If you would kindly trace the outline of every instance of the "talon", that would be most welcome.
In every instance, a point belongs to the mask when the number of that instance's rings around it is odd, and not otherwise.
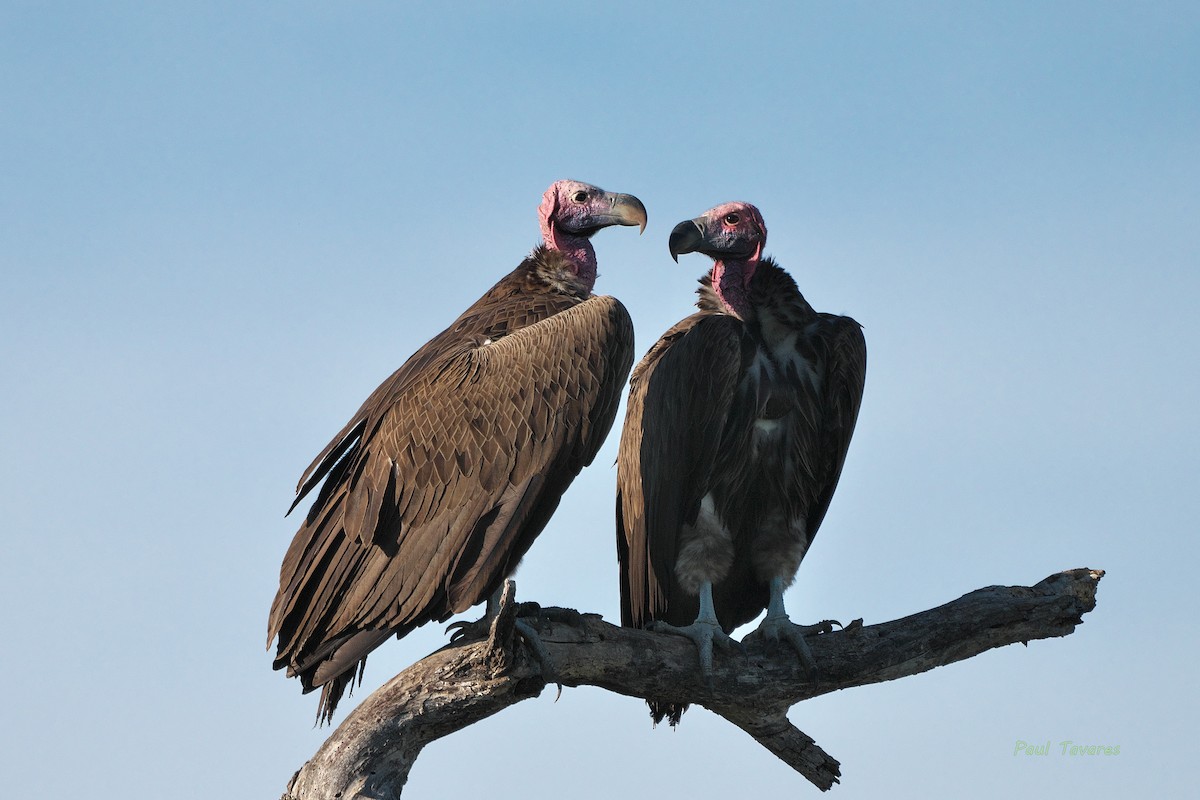
[[[745,649],[741,643],[731,638],[720,625],[714,609],[711,581],[701,584],[698,594],[699,612],[691,625],[680,627],[658,620],[649,623],[646,628],[654,631],[671,633],[688,638],[696,644],[702,673],[707,678],[711,678],[713,670],[713,646],[714,642],[725,651],[734,650],[744,653]]]
[[[561,695],[562,685],[558,678],[556,669],[552,658],[533,626],[519,618],[514,621],[515,628],[532,652],[541,669],[542,676],[547,683],[555,683],[558,687],[559,696]]]
[[[721,631],[721,635],[714,637],[714,643],[726,652],[735,652],[744,656],[747,653],[747,649],[743,643],[738,640],[726,635]]]
[[[653,631],[678,635],[688,638],[697,646],[701,672],[706,676],[711,676],[713,671],[713,648],[714,644],[727,652],[733,650],[744,653],[745,649],[741,643],[729,637],[717,623],[699,620],[690,625],[681,627],[658,621],[651,622],[647,628]]]
[[[799,625],[792,623],[786,614],[774,615],[768,614],[752,635],[758,634],[767,644],[777,644],[781,641],[785,641],[792,647],[809,677],[815,679],[817,674],[815,661],[805,640],[806,636],[832,632],[832,624],[839,624],[829,619],[812,625]]]
[[[450,635],[448,640],[452,643],[474,639],[481,639],[487,636],[492,618],[486,614],[476,621],[459,621],[452,623],[446,627],[445,632]]]

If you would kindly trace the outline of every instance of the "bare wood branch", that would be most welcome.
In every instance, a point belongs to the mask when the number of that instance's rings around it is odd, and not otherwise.
[[[985,587],[944,605],[900,619],[866,627],[859,625],[808,639],[820,674],[807,676],[790,649],[768,650],[760,642],[748,642],[746,654],[716,653],[711,681],[700,674],[694,644],[677,636],[612,626],[596,615],[572,615],[558,608],[539,620],[539,635],[552,661],[556,680],[566,686],[592,685],[629,696],[704,706],[741,728],[823,791],[839,779],[840,765],[787,719],[786,712],[795,703],[833,691],[915,675],[1008,644],[1069,635],[1094,606],[1101,570],[1077,569],[1055,574],[1032,586]],[[520,637],[513,637],[515,614],[510,584],[501,611],[486,640],[446,647],[408,668],[367,698],[336,730],[290,782],[285,800],[327,800],[360,797],[388,800],[399,797],[412,765],[425,745],[541,692],[547,682],[542,668]]]

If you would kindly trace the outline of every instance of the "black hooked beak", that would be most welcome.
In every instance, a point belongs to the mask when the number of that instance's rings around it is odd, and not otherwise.
[[[678,255],[698,251],[704,243],[704,234],[699,224],[694,220],[689,220],[680,223],[674,227],[669,238],[669,250],[674,261],[678,264]]]

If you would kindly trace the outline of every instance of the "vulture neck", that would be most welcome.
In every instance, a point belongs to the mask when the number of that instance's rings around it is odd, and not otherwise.
[[[749,286],[759,262],[754,258],[749,260],[741,260],[715,261],[712,271],[712,284],[713,290],[723,306],[732,314],[742,319],[746,319],[751,309],[751,303],[749,297]]]
[[[561,254],[572,270],[580,285],[590,294],[597,276],[597,265],[595,252],[591,242],[587,237],[569,234],[554,224],[554,220],[542,220],[542,231],[546,247]]]

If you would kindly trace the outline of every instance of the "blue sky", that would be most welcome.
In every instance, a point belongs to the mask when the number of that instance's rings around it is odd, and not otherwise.
[[[537,243],[535,206],[548,183],[567,176],[640,196],[651,215],[645,235],[617,229],[596,237],[601,291],[621,297],[635,319],[639,353],[690,308],[702,257],[671,263],[665,242],[672,225],[728,199],[756,202],[770,227],[768,247],[819,310],[850,314],[864,324],[870,355],[864,405],[839,492],[787,601],[796,618],[895,619],[989,584],[1026,584],[1077,565],[1107,569],[1096,610],[1070,638],[1003,649],[921,676],[820,698],[793,708],[791,718],[844,765],[840,798],[1184,795],[1197,717],[1196,547],[1200,249],[1200,12],[1189,3],[605,3],[601,4],[0,3],[0,409],[2,681],[7,688],[0,761],[10,796],[181,797],[273,797],[328,733],[311,728],[316,700],[270,669],[265,620],[294,521],[282,518],[299,472],[377,384]],[[406,797],[469,796],[497,780],[518,782],[527,798],[655,797],[666,785],[701,798],[727,791],[816,792],[733,726],[695,709],[677,731],[652,730],[642,703],[584,688],[528,701],[425,750]],[[611,439],[573,488],[516,576],[521,597],[617,617]],[[362,695],[445,641],[430,626],[371,655]],[[1121,745],[1119,757],[1013,756],[1016,740]]]

